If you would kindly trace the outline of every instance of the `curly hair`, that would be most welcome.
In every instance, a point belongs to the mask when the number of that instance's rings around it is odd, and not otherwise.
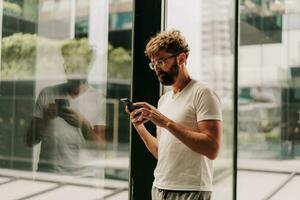
[[[150,40],[147,44],[145,50],[145,55],[150,58],[156,57],[155,56],[159,53],[158,52],[162,50],[173,54],[181,53],[182,52],[187,54],[190,50],[187,43],[185,39],[178,30],[171,30],[167,32],[161,32],[152,38]]]
[[[91,62],[93,58],[94,50],[90,44],[89,43],[87,38],[82,38],[80,39],[71,39],[67,40],[62,44],[61,49],[62,56],[65,58],[71,56],[76,57],[76,56],[84,58],[87,64]]]
[[[64,61],[65,69],[66,73],[70,74],[75,73],[86,73],[90,70],[91,64],[95,55],[94,50],[90,44],[89,43],[87,38],[83,38],[81,39],[71,39],[64,41],[64,42],[61,47],[61,51]]]

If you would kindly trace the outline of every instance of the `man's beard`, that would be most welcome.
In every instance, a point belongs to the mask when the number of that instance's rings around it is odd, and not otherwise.
[[[80,86],[87,84],[87,80],[83,78],[81,79],[68,79],[67,84],[67,89],[70,93],[75,94],[79,94]]]
[[[178,75],[179,71],[179,67],[176,62],[176,60],[173,65],[171,67],[170,71],[166,72],[167,71],[163,71],[161,72],[157,75],[160,82],[164,85],[169,86],[174,84]]]

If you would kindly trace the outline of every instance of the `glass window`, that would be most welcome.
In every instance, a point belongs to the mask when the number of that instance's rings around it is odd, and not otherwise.
[[[110,9],[109,28],[112,30],[132,29],[132,23],[133,22],[132,17],[132,7],[129,6],[132,0],[121,0],[117,1],[111,1],[110,4],[109,11]]]
[[[129,137],[130,122],[119,99],[130,96],[131,47],[126,40],[131,40],[131,31],[127,32],[128,37],[121,42],[115,41],[111,34],[109,23],[112,19],[110,5],[114,4],[117,8],[112,13],[119,15],[119,20],[126,23],[126,29],[132,29],[131,17],[121,15],[125,9],[129,16],[132,11],[132,1],[105,0],[101,1],[95,0],[39,0],[6,0],[1,2],[1,25],[2,35],[1,39],[0,98],[0,164],[1,198],[8,199],[63,199],[70,196],[79,199],[128,199]],[[28,190],[20,190],[24,185],[28,186]]]
[[[259,44],[272,43],[280,43],[282,38],[282,13],[284,10],[284,2],[281,0],[259,0],[261,1],[253,0],[241,0],[240,3],[240,44],[243,45]]]
[[[190,74],[194,79],[208,83],[217,93],[220,97],[222,102],[223,122],[223,129],[222,147],[219,156],[214,162],[215,167],[214,174],[214,186],[213,199],[232,199],[232,187],[233,179],[232,175],[233,151],[233,77],[233,60],[234,34],[233,30],[234,12],[234,1],[204,1],[192,0],[188,2],[177,0],[167,1],[166,29],[179,29],[186,38],[191,50],[188,58],[187,67]]]
[[[264,21],[264,27],[273,27],[276,22],[282,22],[281,39],[274,43],[267,44],[263,42],[265,35],[240,35],[246,40],[252,40],[259,43],[243,43],[239,48],[239,82],[238,125],[238,184],[237,199],[274,199],[290,199],[299,194],[299,191],[293,188],[299,176],[290,176],[293,172],[298,170],[300,150],[299,129],[299,88],[300,50],[299,46],[300,38],[300,28],[299,30],[300,18],[299,1],[295,0],[281,1],[280,0],[268,1],[264,0],[260,5],[267,5],[266,11],[273,17],[277,16],[280,20],[276,20]],[[241,6],[242,12],[247,13],[253,12],[249,7],[242,7],[253,1],[241,1]],[[248,15],[250,21],[256,19],[256,15]],[[258,180],[264,181],[259,184]],[[241,24],[241,34],[243,27]],[[256,191],[254,196],[252,192]]]

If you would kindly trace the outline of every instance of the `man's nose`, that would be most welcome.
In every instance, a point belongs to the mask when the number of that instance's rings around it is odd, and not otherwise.
[[[160,68],[159,67],[155,69],[156,75],[162,74],[164,71]]]

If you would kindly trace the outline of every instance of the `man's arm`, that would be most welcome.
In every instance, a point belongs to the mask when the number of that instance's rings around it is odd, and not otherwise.
[[[148,130],[147,130],[143,124],[142,125],[136,126],[135,127],[139,135],[143,141],[145,145],[151,154],[157,159],[158,159],[158,137],[157,138],[150,134]],[[157,131],[157,137],[158,135],[159,137],[159,133]]]
[[[107,128],[103,125],[94,125],[94,126],[81,114],[77,111],[69,108],[60,108],[59,113],[58,111],[58,116],[65,120],[68,124],[75,127],[80,128],[84,138],[88,141],[95,141],[99,143],[100,144],[104,144],[105,142],[105,128]]]
[[[105,136],[105,132],[106,126],[102,125],[97,125],[93,126],[88,122],[84,122],[81,127],[80,126],[83,135],[86,140],[91,141],[95,141],[100,144],[105,144],[106,141]]]
[[[222,122],[219,120],[205,120],[198,122],[198,131],[192,130],[178,123],[172,122],[174,121],[169,120],[164,127],[191,149],[194,151],[204,155],[213,161],[217,156],[220,148],[220,144],[222,131]]]
[[[168,130],[175,136],[191,149],[194,151],[204,155],[213,160],[217,157],[220,148],[220,144],[222,132],[222,122],[219,120],[205,120],[198,122],[198,130],[194,130],[181,124],[175,122],[165,116],[161,113],[154,107],[146,103],[135,103],[134,105],[142,108],[133,111],[132,115],[140,115],[140,118],[137,120],[150,120],[159,127],[164,128]]]
[[[158,127],[157,133],[157,137],[155,137],[145,128],[144,123],[148,121],[147,119],[141,120],[139,115],[136,115],[135,112],[129,112],[129,111],[126,105],[126,112],[130,114],[131,121],[133,124],[139,135],[143,141],[145,145],[151,154],[157,159],[158,159],[158,141],[160,133],[160,129]]]
[[[33,147],[37,143],[41,142],[42,136],[43,133],[49,131],[49,128],[53,119],[55,118],[57,113],[57,109],[54,103],[50,103],[49,102],[47,106],[44,106],[46,101],[45,98],[47,96],[45,91],[43,89],[39,94],[38,98],[36,102],[33,115],[34,115],[29,125],[29,127],[26,134],[26,143],[29,147]]]
[[[41,134],[46,131],[49,127],[49,125],[50,121],[48,120],[35,117],[31,120],[29,127],[29,128],[27,131],[26,138],[26,142],[29,147],[33,147],[33,146],[41,141]]]

